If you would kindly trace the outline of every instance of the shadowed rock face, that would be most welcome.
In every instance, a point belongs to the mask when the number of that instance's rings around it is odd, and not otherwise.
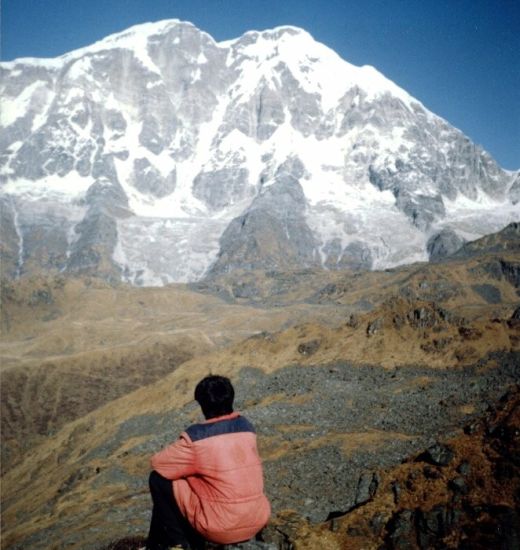
[[[511,186],[509,193],[510,198],[513,203],[514,204],[518,204],[520,201],[520,173],[517,173]]]
[[[233,220],[221,237],[219,257],[210,270],[211,275],[230,271],[235,268],[244,267],[251,269],[270,269],[277,268],[288,269],[296,267],[318,265],[316,254],[316,243],[312,233],[305,220],[305,198],[301,186],[295,176],[282,172],[275,177],[275,181],[263,190],[255,199],[246,213]]]
[[[38,271],[42,269],[53,272],[65,269],[70,256],[70,246],[73,239],[74,223],[85,211],[84,206],[76,206],[69,209],[60,204],[44,201],[30,205],[12,197],[3,197],[0,201],[0,252],[1,272],[3,277],[15,279],[32,272]]]
[[[453,230],[445,229],[430,238],[427,243],[427,249],[430,261],[437,261],[454,253],[461,248],[464,243],[463,239],[456,234]]]
[[[327,242],[321,250],[326,257],[324,265],[329,269],[336,270],[342,269],[361,270],[371,270],[373,263],[373,259],[371,251],[366,242],[358,241],[353,241],[343,248],[340,239],[336,238]]]
[[[244,199],[250,197],[254,194],[254,190],[249,184],[249,173],[247,169],[238,165],[235,167],[225,168],[214,171],[199,173],[194,180],[193,185],[193,194],[213,210],[220,210],[234,203]]]
[[[250,266],[271,266],[276,258],[288,257],[279,267],[325,265],[330,269],[386,267],[427,258],[426,241],[432,231],[440,232],[446,223],[475,236],[491,233],[518,217],[518,174],[502,171],[488,154],[371,68],[358,68],[343,62],[301,30],[290,27],[249,34],[221,45],[189,23],[169,21],[136,27],[83,50],[47,62],[22,60],[0,65],[2,93],[7,114],[0,130],[0,178],[18,211],[71,210],[65,217],[38,217],[31,226],[20,216],[18,241],[8,229],[3,246],[8,276],[36,273],[40,268],[78,272],[78,265],[89,265],[90,272],[139,284],[195,281],[212,267],[219,271]],[[281,218],[294,219],[293,211],[273,215],[267,207],[267,183],[282,185],[280,167],[301,184],[306,214],[286,228]],[[91,226],[92,213],[79,209],[95,195],[105,205],[105,226],[125,226],[125,233],[100,230],[84,238],[85,225]],[[482,195],[493,202],[488,213],[465,215],[463,207],[447,220],[446,202],[473,201]],[[322,80],[323,74],[331,74],[347,84],[333,98]],[[169,241],[173,260],[158,262],[154,242]],[[272,230],[261,245],[253,246],[251,237],[268,227]],[[185,250],[185,240],[177,238],[181,232],[193,248],[202,249],[195,261]],[[381,85],[376,94],[364,85],[367,72]],[[254,231],[242,227],[236,220],[248,217],[255,226]],[[381,224],[379,210],[393,219]],[[303,233],[299,242],[294,242],[297,226]],[[279,206],[295,208],[289,200]],[[14,269],[12,256],[20,260]],[[150,225],[150,215],[159,221]]]
[[[148,159],[144,158],[134,160],[134,186],[140,191],[158,198],[162,198],[170,194],[174,191],[176,184],[176,172],[174,169],[166,179],[162,177],[159,171],[151,165]]]
[[[108,280],[119,280],[120,268],[113,260],[113,254],[118,240],[116,217],[126,211],[127,199],[120,185],[115,185],[109,180],[100,177],[88,190],[85,201],[88,206],[85,216],[74,228],[74,241],[68,251],[66,270],[76,274],[100,274]]]
[[[18,254],[20,249],[19,243],[20,239],[20,235],[17,231],[16,222],[16,213],[13,206],[13,202],[3,197],[0,201],[0,232],[2,236],[2,241],[0,244],[0,261],[2,265],[2,272],[5,277],[16,278],[19,274],[19,267],[20,259]]]

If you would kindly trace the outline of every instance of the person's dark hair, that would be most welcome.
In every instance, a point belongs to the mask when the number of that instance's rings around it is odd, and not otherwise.
[[[195,388],[195,399],[199,404],[206,419],[209,419],[232,413],[233,411],[234,389],[230,380],[226,377],[215,375],[209,375],[200,381]]]

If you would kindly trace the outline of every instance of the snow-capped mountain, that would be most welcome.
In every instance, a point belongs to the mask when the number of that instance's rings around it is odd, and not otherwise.
[[[3,274],[13,277],[43,269],[100,274],[150,286],[195,279],[239,267],[276,269],[322,265],[331,269],[346,267],[379,269],[452,252],[464,242],[497,230],[520,217],[520,173],[503,171],[487,153],[373,68],[352,66],[300,28],[288,27],[248,33],[235,40],[218,43],[189,23],[170,20],[136,27],[55,59],[22,59],[0,64],[0,176],[2,185],[1,252]]]

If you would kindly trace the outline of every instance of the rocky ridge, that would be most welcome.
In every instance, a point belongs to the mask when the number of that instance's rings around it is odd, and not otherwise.
[[[520,545],[519,489],[520,467],[518,462],[520,419],[520,397],[518,386],[503,395],[497,403],[490,405],[482,418],[466,424],[462,433],[454,437],[438,441],[421,453],[413,455],[396,468],[373,474],[377,481],[358,508],[349,513],[332,518],[323,526],[300,525],[292,531],[294,548],[303,549],[319,548],[330,549],[350,548],[357,550],[374,548],[424,550],[434,548],[482,549],[497,548],[512,550]]]

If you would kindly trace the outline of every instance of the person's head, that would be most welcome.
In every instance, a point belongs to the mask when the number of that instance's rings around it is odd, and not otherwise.
[[[199,404],[206,419],[209,419],[232,413],[233,411],[234,389],[229,379],[225,377],[216,375],[209,375],[202,379],[197,385],[195,389],[195,399]]]

